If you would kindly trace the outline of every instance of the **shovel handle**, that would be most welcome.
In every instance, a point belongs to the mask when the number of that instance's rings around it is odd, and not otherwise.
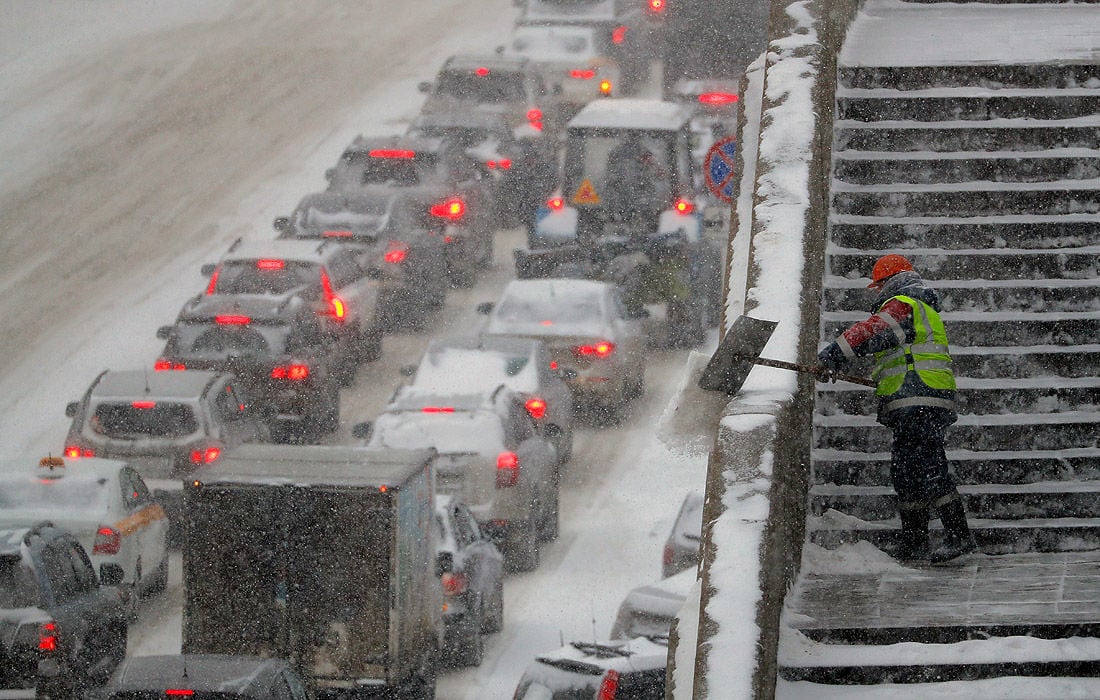
[[[754,364],[776,368],[791,370],[802,373],[817,374],[814,368],[810,366],[765,358],[744,356],[742,354],[739,359],[752,362]],[[842,374],[835,374],[836,379],[856,384],[873,388],[877,387],[877,382],[871,379],[854,375]]]

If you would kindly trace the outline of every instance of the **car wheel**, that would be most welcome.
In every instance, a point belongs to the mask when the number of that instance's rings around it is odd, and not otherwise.
[[[540,556],[539,547],[539,529],[537,519],[537,508],[527,520],[514,523],[510,526],[506,554],[506,562],[510,570],[514,572],[522,572],[531,571],[537,568]]]
[[[502,578],[498,578],[494,590],[488,614],[484,616],[482,623],[482,632],[489,633],[499,632],[503,627],[504,610],[503,591],[503,582]]]
[[[543,499],[544,503],[544,510],[542,514],[540,532],[540,539],[545,542],[554,540],[558,538],[560,525],[559,510],[559,490],[556,483],[551,488],[552,492],[551,497]]]
[[[456,657],[457,665],[465,667],[477,666],[481,663],[484,653],[484,639],[482,634],[483,620],[482,602],[479,597],[468,613],[464,624],[465,633],[459,642]]]
[[[158,566],[145,593],[146,596],[152,596],[162,593],[167,587],[169,572],[169,561],[166,556]]]
[[[482,254],[477,262],[480,269],[487,269],[492,267],[494,256],[494,234],[491,230],[486,233]]]
[[[322,436],[336,432],[339,426],[340,402],[339,390],[334,384],[328,391],[329,396],[319,408],[319,413],[314,420],[314,431],[315,435],[311,436],[315,440],[319,440]]]

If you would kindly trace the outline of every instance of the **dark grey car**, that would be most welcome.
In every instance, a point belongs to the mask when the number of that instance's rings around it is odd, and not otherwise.
[[[244,656],[188,654],[129,658],[118,670],[100,696],[104,700],[160,700],[177,697],[193,700],[228,700],[237,698],[252,700],[308,700],[311,696],[302,680],[285,660]]]

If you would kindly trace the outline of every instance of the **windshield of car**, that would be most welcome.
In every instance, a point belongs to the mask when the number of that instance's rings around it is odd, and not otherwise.
[[[320,284],[320,264],[312,262],[273,259],[262,259],[226,260],[219,266],[213,292],[220,294],[260,294],[281,295],[301,287]]]
[[[512,53],[524,55],[543,60],[571,60],[588,57],[594,53],[592,31],[574,27],[532,27],[516,29],[510,47]]]
[[[526,98],[523,83],[523,74],[512,71],[501,71],[479,68],[472,70],[460,70],[445,71],[440,74],[436,90],[437,95],[452,97],[466,101],[493,104],[524,102]]]
[[[39,603],[39,594],[33,571],[25,564],[22,558],[10,557],[0,557],[0,609],[14,609],[30,607],[36,607]]]
[[[611,208],[641,204],[653,206],[667,205],[671,197],[675,175],[675,162],[673,158],[675,137],[673,133],[627,131],[623,132],[599,129],[570,134],[566,149],[566,191],[572,198],[586,181],[604,205]]]
[[[67,474],[58,478],[41,477],[36,475],[24,475],[4,480],[0,485],[0,512],[6,517],[12,517],[19,512],[40,514],[61,509],[69,516],[87,513],[98,519],[109,507],[110,493],[110,483],[104,477],[88,474]]]
[[[88,425],[92,432],[113,439],[166,438],[170,439],[192,435],[199,426],[193,407],[187,404],[159,401],[125,401],[123,402],[103,402],[96,405],[88,420]]]
[[[370,445],[394,448],[415,449],[434,447],[439,453],[476,453],[496,455],[501,450],[504,440],[502,421],[494,414],[484,411],[462,411],[446,412],[437,410],[431,413],[408,411],[381,414],[375,423]]]

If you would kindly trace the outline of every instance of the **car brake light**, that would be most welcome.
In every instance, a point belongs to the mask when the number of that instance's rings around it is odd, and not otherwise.
[[[532,108],[526,114],[528,121],[533,122],[537,121],[541,121],[543,117],[542,111],[537,108]]]
[[[298,364],[292,364],[284,366],[278,366],[272,369],[270,376],[275,379],[303,380],[310,376],[310,369],[308,365]]]
[[[570,71],[570,76],[577,79],[588,80],[594,78],[596,74],[596,71],[591,69],[575,69]]]
[[[165,696],[193,696],[195,691],[190,689],[165,689]]]
[[[477,67],[474,72],[477,76],[483,77],[487,76],[491,73],[487,67]]]
[[[280,270],[285,269],[285,261],[280,259],[260,259],[256,261],[256,269],[265,270]]]
[[[440,413],[454,413],[455,411],[454,407],[444,406],[426,406],[421,409],[422,412],[431,414]]]
[[[57,625],[53,620],[40,624],[39,628],[38,649],[43,652],[51,653],[57,650],[58,639],[57,630]]]
[[[673,206],[676,211],[681,214],[691,214],[694,210],[694,204],[689,200],[682,198],[676,200]]]
[[[210,464],[214,462],[220,457],[221,449],[217,447],[206,447],[208,448],[192,450],[190,454],[190,460],[192,464],[200,465],[201,464]]]
[[[156,405],[156,401],[133,401],[131,404],[132,408],[142,410],[153,409]]]
[[[181,371],[186,370],[186,364],[175,362],[162,358],[157,360],[154,364],[154,371]]]
[[[210,281],[206,290],[206,295],[211,295],[215,294],[218,280],[221,269],[220,264],[214,271],[211,276]]]
[[[353,236],[353,232],[344,230],[327,230],[322,233],[322,236],[326,238],[349,238]]]
[[[336,320],[341,322],[345,319],[346,313],[345,305],[342,299],[333,292],[330,280],[326,270],[321,269],[321,281],[323,294],[328,307],[324,314],[331,316]]]
[[[97,555],[115,555],[119,553],[121,546],[121,535],[119,531],[113,528],[107,527],[100,527],[97,531],[93,546],[92,554]]]
[[[408,246],[399,241],[390,241],[388,249],[384,255],[384,261],[395,264],[403,262],[406,258],[408,253]]]
[[[217,325],[248,325],[251,321],[250,317],[242,315],[219,315],[214,318]]]
[[[612,44],[621,44],[625,41],[626,35],[628,31],[628,27],[624,26],[618,26],[613,29],[611,35]]]
[[[546,415],[547,405],[543,399],[535,397],[526,401],[525,406],[526,409],[532,418],[536,420],[542,419]]]
[[[724,105],[738,102],[738,94],[719,92],[711,92],[709,93],[703,93],[698,96],[698,101],[703,104],[710,105]]]
[[[505,488],[514,486],[518,483],[519,469],[519,462],[518,457],[515,452],[508,451],[499,453],[497,459],[496,488]]]
[[[554,197],[546,201],[546,206],[552,211],[556,211],[560,210],[564,208],[564,199],[560,197]]]
[[[608,80],[602,80],[599,87],[601,94],[605,95],[605,96],[610,94],[612,89],[612,83]]]
[[[549,368],[552,370],[557,370],[559,366],[558,362],[556,361],[551,361],[549,364]]]
[[[63,456],[67,458],[74,459],[85,457],[95,457],[95,450],[91,448],[84,448],[73,445],[64,447]]]
[[[511,159],[503,159],[486,161],[486,166],[490,169],[510,170],[512,163]]]
[[[368,156],[372,158],[399,159],[413,159],[417,153],[413,150],[401,149],[373,149],[368,152]]]
[[[463,216],[465,212],[465,203],[461,198],[453,197],[431,206],[429,211],[432,216],[449,220],[453,222],[460,220]]]
[[[444,572],[441,577],[441,581],[445,595],[458,595],[466,592],[468,585],[468,578],[462,573]]]
[[[665,0],[648,0],[647,8],[651,13],[658,14],[663,13],[666,8],[666,4]]]
[[[618,671],[611,669],[606,672],[601,683],[599,691],[597,695],[597,700],[615,700],[619,683],[619,679],[620,675]]]
[[[601,358],[607,357],[613,353],[615,348],[615,344],[607,341],[588,345],[577,346],[573,348],[574,353],[579,356],[595,356]]]

